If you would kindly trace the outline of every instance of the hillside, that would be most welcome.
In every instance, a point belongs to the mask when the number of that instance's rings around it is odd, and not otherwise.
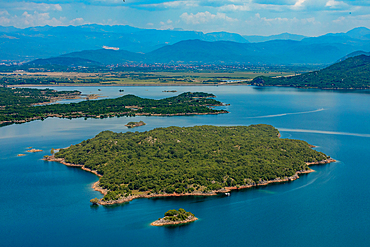
[[[311,88],[330,89],[370,89],[370,56],[360,55],[361,56],[351,57],[341,62],[332,65],[324,69],[317,71],[302,74],[297,76],[289,77],[272,78],[264,77],[258,77],[253,80],[251,84],[261,86],[287,86]]]

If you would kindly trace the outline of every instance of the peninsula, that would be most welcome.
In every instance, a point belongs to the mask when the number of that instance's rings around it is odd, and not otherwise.
[[[65,104],[55,104],[49,105],[33,106],[34,103],[44,102],[46,98],[38,98],[31,101],[26,93],[30,92],[33,94],[43,94],[35,89],[31,91],[14,89],[19,93],[11,95],[11,100],[0,100],[0,126],[16,123],[22,123],[37,120],[43,120],[48,117],[71,118],[100,118],[143,115],[148,116],[166,116],[187,115],[216,114],[227,113],[227,111],[211,109],[210,106],[220,106],[224,104],[214,99],[215,95],[201,92],[191,92],[183,93],[177,96],[167,98],[158,100],[141,98],[133,95],[127,95],[113,99],[88,100],[77,103]],[[0,88],[0,96],[4,95],[5,98],[9,98],[8,93],[14,92],[9,88]],[[75,94],[79,94],[76,92],[69,92]]]
[[[191,212],[187,212],[183,209],[181,208],[178,210],[168,210],[163,218],[159,218],[158,220],[151,223],[151,225],[156,226],[172,225],[185,224],[199,220]]]
[[[116,133],[109,131],[103,131],[95,137],[64,149],[53,155],[44,159],[58,162],[70,166],[78,166],[99,176],[99,181],[94,184],[93,188],[104,195],[98,204],[105,205],[125,202],[138,198],[199,195],[204,196],[215,195],[233,190],[265,185],[272,183],[291,181],[299,178],[299,174],[312,172],[308,165],[329,163],[335,161],[323,153],[313,150],[311,145],[301,140],[283,139],[279,138],[279,131],[270,125],[253,125],[249,126],[227,126],[221,127],[211,126],[177,127],[159,128],[144,132],[136,132]]]

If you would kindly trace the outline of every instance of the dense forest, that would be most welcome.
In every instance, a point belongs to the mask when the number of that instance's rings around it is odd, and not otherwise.
[[[1,101],[0,110],[0,126],[15,123],[20,123],[40,119],[42,120],[48,117],[76,118],[79,117],[94,117],[103,118],[117,116],[124,116],[147,115],[155,114],[159,115],[198,114],[211,114],[226,113],[226,111],[217,110],[209,108],[209,106],[218,106],[223,103],[211,98],[216,97],[212,94],[197,92],[191,92],[183,93],[177,96],[158,100],[141,98],[133,95],[127,95],[113,99],[106,99],[90,101],[88,100],[77,103],[65,104],[57,104],[37,106],[32,106],[31,103],[38,103],[38,100],[43,101],[38,95],[43,91],[34,91],[18,89],[2,88],[0,92],[3,92],[4,97]],[[45,92],[52,93],[52,91],[44,90]],[[35,95],[30,98],[29,94]]]
[[[93,138],[61,150],[55,154],[55,158],[64,158],[65,162],[82,165],[102,175],[100,179],[100,186],[109,192],[104,196],[103,201],[115,200],[139,193],[200,193],[212,191],[231,186],[255,185],[278,178],[290,177],[298,171],[310,170],[305,162],[315,162],[329,159],[326,155],[311,149],[309,144],[301,140],[280,139],[278,130],[268,125],[253,125],[249,126],[218,127],[214,126],[178,127],[159,128],[141,133],[137,132],[115,133],[105,130]]]
[[[261,76],[254,79],[251,84],[259,86],[286,86],[308,88],[333,89],[370,89],[370,56],[360,55],[361,56],[352,57],[321,70],[302,74],[297,76],[287,77],[272,78]]]
[[[82,93],[78,91],[58,91],[49,89],[45,89],[39,90],[41,89],[19,88],[8,88],[0,87],[0,109],[7,107],[30,106],[33,104],[36,104],[49,102],[54,99],[61,98],[65,98],[78,96]]]

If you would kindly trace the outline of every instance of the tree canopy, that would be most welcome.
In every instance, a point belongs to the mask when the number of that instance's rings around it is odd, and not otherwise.
[[[116,133],[109,131],[104,131],[93,138],[61,150],[55,154],[55,158],[64,158],[66,162],[82,165],[102,175],[99,181],[102,188],[107,189],[108,193],[104,196],[103,201],[115,200],[133,194],[144,193],[191,193],[212,191],[231,186],[238,186],[258,184],[270,180],[292,176],[298,171],[304,171],[309,169],[306,162],[315,162],[325,160],[329,157],[320,152],[313,150],[309,144],[300,140],[280,139],[278,130],[268,125],[253,125],[249,126],[233,126],[225,127],[207,126],[159,128],[144,132],[136,132]]]
[[[141,98],[134,95],[127,95],[114,99],[88,100],[77,103],[63,104],[56,104],[37,106],[32,106],[32,104],[47,101],[39,95],[43,92],[50,94],[55,92],[50,90],[21,90],[15,89],[14,93],[10,88],[0,88],[5,98],[0,101],[0,126],[15,123],[20,123],[40,119],[42,120],[48,117],[76,118],[81,117],[90,118],[88,117],[103,118],[117,116],[154,115],[205,114],[211,114],[226,113],[226,111],[212,109],[208,106],[213,106],[222,105],[222,103],[214,99],[215,95],[201,92],[187,92],[176,96],[158,100]],[[9,92],[13,93],[7,96]]]

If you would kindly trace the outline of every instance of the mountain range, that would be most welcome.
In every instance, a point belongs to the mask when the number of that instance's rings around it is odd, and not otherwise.
[[[356,28],[344,33],[328,34],[317,37],[306,37],[287,33],[269,36],[242,36],[238,34],[225,32],[205,33],[193,31],[141,29],[128,26],[109,26],[92,24],[94,25],[52,27],[48,26],[20,29],[13,27],[0,27],[0,59],[4,62],[14,61],[31,62],[31,64],[60,64],[70,66],[88,66],[131,63],[192,63],[201,64],[205,63],[220,64],[264,64],[283,65],[306,64],[330,64],[335,62],[349,54],[360,50],[365,51],[370,51],[370,30],[366,28]]]

